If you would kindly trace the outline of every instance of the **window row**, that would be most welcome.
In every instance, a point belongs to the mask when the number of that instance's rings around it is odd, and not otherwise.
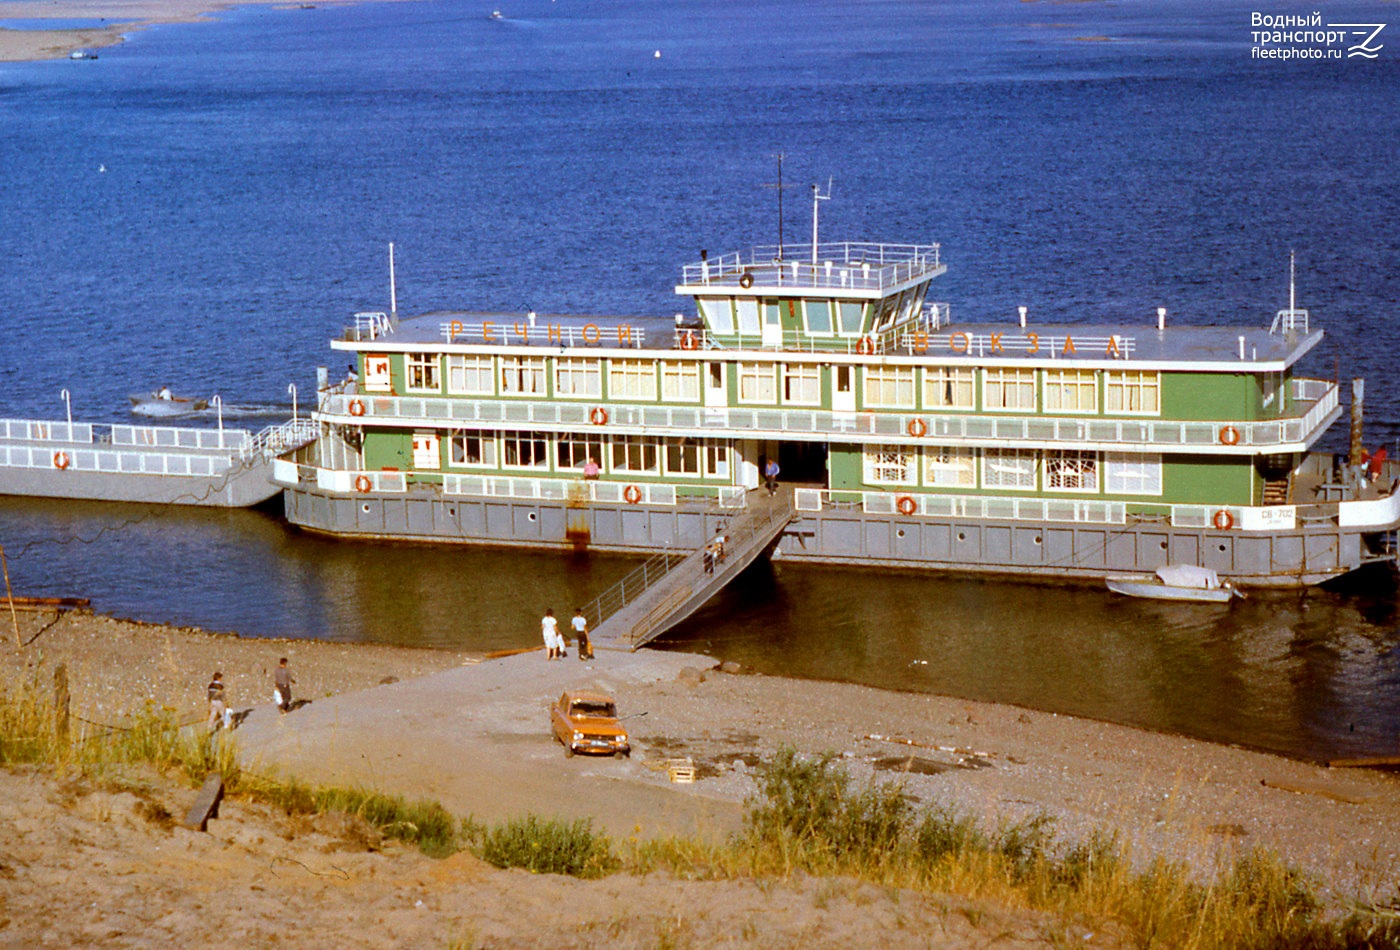
[[[994,449],[979,450],[941,447],[868,446],[863,453],[863,475],[865,484],[970,489],[989,489],[1147,495],[1162,495],[1162,457],[1089,452]]]
[[[1100,404],[1100,374],[1093,370],[1012,368],[930,367],[887,366],[865,368],[864,406],[875,408],[976,410],[977,373],[981,373],[982,409],[992,412],[1044,412],[1059,414],[1096,414]],[[1102,401],[1104,411],[1110,414],[1160,415],[1160,375],[1157,371],[1113,370],[1102,373]],[[915,402],[921,384],[921,405]]]
[[[731,474],[729,445],[705,439],[678,439],[527,432],[498,433],[460,430],[448,432],[446,462],[450,468],[474,468],[496,470],[526,470],[541,474],[552,472],[575,476],[581,474],[672,475],[729,480]],[[414,437],[415,468],[422,469],[441,468],[442,458],[435,433],[417,433]]]

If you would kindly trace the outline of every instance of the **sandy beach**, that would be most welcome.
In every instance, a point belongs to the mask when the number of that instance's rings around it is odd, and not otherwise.
[[[245,769],[436,799],[455,814],[490,821],[530,813],[563,818],[587,817],[618,839],[680,833],[719,838],[739,828],[743,799],[754,790],[753,765],[783,747],[838,754],[856,780],[898,780],[918,803],[948,803],[991,822],[1052,815],[1056,834],[1070,841],[1097,829],[1117,829],[1139,861],[1160,855],[1205,869],[1245,848],[1268,847],[1308,873],[1339,909],[1353,899],[1383,905],[1400,899],[1400,778],[1380,771],[1328,769],[1259,753],[1029,710],[838,684],[719,672],[716,658],[656,651],[600,652],[594,662],[546,661],[541,651],[494,659],[457,653],[218,635],[76,613],[20,615],[21,650],[6,631],[4,675],[49,681],[58,662],[68,668],[74,715],[102,723],[149,702],[172,707],[185,722],[204,717],[203,688],[214,668],[224,672],[232,707],[252,710],[236,733]],[[300,826],[259,806],[231,802],[206,836],[142,820],[140,797],[13,772],[2,774],[0,830],[0,943],[48,935],[54,946],[105,934],[102,945],[153,946],[197,934],[213,914],[255,943],[276,930],[279,914],[318,922],[327,944],[374,946],[466,934],[491,946],[545,946],[553,938],[607,932],[634,938],[609,945],[654,946],[661,927],[676,926],[699,946],[726,939],[741,947],[744,915],[772,918],[788,940],[825,947],[865,942],[845,928],[898,918],[911,924],[909,945],[926,945],[932,921],[948,921],[948,903],[795,880],[772,892],[749,885],[609,877],[593,882],[547,879],[490,868],[463,854],[439,863],[391,846],[370,850],[343,828]],[[584,686],[613,691],[635,740],[631,759],[565,757],[547,728],[547,705],[565,688]],[[287,655],[305,706],[282,716],[271,704],[272,667]],[[1011,946],[1042,946],[1050,930],[1033,913],[1002,919]],[[184,814],[194,791],[152,776],[150,793],[171,816]],[[671,783],[664,763],[684,756],[697,766],[693,784]],[[237,903],[212,902],[219,875],[246,884]],[[952,947],[984,933],[964,915],[949,933]],[[60,905],[84,907],[52,931],[36,929]],[[94,897],[60,896],[43,885],[60,878]],[[109,862],[113,875],[71,875],[86,862]],[[522,900],[534,908],[527,928],[516,913]],[[845,934],[846,939],[804,940],[811,933]],[[135,914],[153,937],[137,940]],[[50,835],[82,840],[77,852]]]

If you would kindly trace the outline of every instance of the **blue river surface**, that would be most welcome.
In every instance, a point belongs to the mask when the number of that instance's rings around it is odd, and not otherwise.
[[[1288,254],[1296,251],[1298,300],[1328,334],[1303,367],[1320,378],[1366,377],[1366,443],[1393,445],[1400,436],[1400,382],[1390,370],[1400,342],[1400,22],[1383,27],[1376,57],[1259,58],[1251,14],[1311,16],[1313,8],[1206,0],[1059,3],[1012,0],[758,0],[744,3],[602,0],[416,0],[412,2],[234,7],[205,22],[144,28],[95,59],[0,65],[0,417],[63,419],[67,389],[75,420],[128,421],[126,395],[159,387],[222,399],[225,422],[260,426],[314,390],[315,367],[344,364],[328,347],[355,311],[389,309],[387,244],[395,243],[400,312],[458,308],[669,316],[684,306],[672,291],[684,263],[758,244],[811,240],[811,184],[832,187],[820,215],[821,239],[940,243],[949,270],[932,292],[960,320],[1012,320],[1024,304],[1033,322],[1153,322],[1160,305],[1173,323],[1263,326],[1288,302]],[[666,641],[773,672],[1013,703],[1318,758],[1400,753],[1400,637],[1394,574],[1379,570],[1318,591],[1257,595],[1224,611],[1114,600],[1095,588],[799,567],[779,560],[749,572]],[[484,649],[535,644],[540,611],[588,601],[632,567],[625,559],[333,541],[289,530],[275,510],[217,512],[0,498],[0,541],[19,592],[86,596],[104,613],[248,634]],[[1393,3],[1328,3],[1327,23],[1397,22]]]

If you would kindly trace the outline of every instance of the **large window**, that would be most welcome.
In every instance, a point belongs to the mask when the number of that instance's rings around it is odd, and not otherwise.
[[[753,299],[735,299],[738,318],[738,328],[741,335],[750,336],[758,336],[760,332],[758,302]]]
[[[904,485],[915,484],[917,479],[916,457],[912,450],[898,446],[867,445],[864,451],[864,481],[868,484],[887,484]]]
[[[982,482],[984,488],[1021,489],[1035,490],[1036,485],[1036,456],[1033,450],[987,449],[983,451]]]
[[[729,298],[700,298],[698,302],[700,312],[709,329],[714,333],[726,335],[731,334],[734,326],[732,302]]]
[[[671,475],[682,475],[699,476],[701,468],[701,443],[696,439],[684,438],[679,440],[673,439],[666,441],[666,474]]]
[[[449,393],[460,395],[490,395],[494,394],[493,377],[493,358],[489,356],[452,354],[447,356],[447,384]]]
[[[1105,412],[1112,414],[1160,415],[1160,373],[1153,371],[1124,370],[1120,371],[1108,371],[1105,375]]]
[[[495,434],[454,430],[450,433],[449,444],[449,462],[451,466],[497,468],[497,446]]]
[[[612,471],[639,474],[659,474],[659,454],[657,441],[646,437],[620,436],[612,438]]]
[[[974,409],[975,405],[974,370],[970,368],[952,367],[929,367],[924,369],[924,407],[931,410],[942,409]]]
[[[544,357],[526,357],[506,356],[501,358],[501,394],[506,395],[544,395],[546,390],[546,366]]]
[[[905,408],[915,408],[915,372],[913,367],[887,367],[869,366],[864,369],[864,403],[866,407]]]
[[[775,365],[771,363],[755,363],[741,362],[737,364],[738,376],[738,402],[743,403],[772,405],[776,403]]]
[[[844,335],[854,335],[861,332],[864,313],[864,304],[857,302],[840,302],[838,307],[839,327],[839,332]]]
[[[440,358],[437,354],[411,353],[406,355],[407,380],[406,387],[409,392],[441,392]]]
[[[1088,370],[1047,369],[1044,378],[1044,407],[1046,412],[1083,413],[1097,413],[1097,391],[1096,372]]]
[[[1096,492],[1098,488],[1098,455],[1093,452],[1063,451],[1061,452],[1047,452],[1044,459],[1046,486],[1047,490],[1055,490],[1085,492]]]
[[[523,432],[510,432],[502,434],[503,460],[505,468],[547,469],[549,465],[548,452],[548,437],[545,433]]]
[[[556,448],[556,470],[563,472],[572,469],[581,469],[591,457],[600,467],[605,460],[603,440],[601,436],[589,436],[574,434],[567,434],[558,436]]]
[[[662,400],[672,402],[698,402],[700,398],[700,363],[692,361],[662,361],[661,366],[661,384]]]
[[[730,451],[727,444],[706,439],[704,446],[704,476],[713,478],[730,479]]]
[[[595,359],[575,359],[562,357],[555,360],[555,395],[564,398],[595,398],[601,396],[601,370],[599,361]]]
[[[984,409],[991,411],[1036,411],[1035,371],[1030,369],[989,368],[984,371]]]
[[[975,457],[972,450],[968,449],[941,447],[928,447],[923,450],[924,468],[924,481],[926,485],[941,487],[973,487],[976,483]]]
[[[652,361],[639,360],[615,359],[609,363],[609,396],[613,399],[626,400],[655,401],[657,397],[656,367]]]
[[[796,405],[819,405],[821,397],[820,367],[815,364],[782,364],[782,391],[784,403]]]
[[[1114,453],[1108,453],[1104,455],[1103,467],[1105,492],[1116,494],[1147,495],[1158,496],[1162,494],[1162,464],[1160,455],[1130,455]]]
[[[833,330],[832,309],[832,301],[826,300],[805,300],[804,309],[807,335],[830,336]]]

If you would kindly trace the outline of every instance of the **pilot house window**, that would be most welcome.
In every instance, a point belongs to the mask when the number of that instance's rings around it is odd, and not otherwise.
[[[440,359],[437,354],[417,354],[409,353],[407,357],[407,391],[420,392],[428,391],[435,392],[441,391]]]

